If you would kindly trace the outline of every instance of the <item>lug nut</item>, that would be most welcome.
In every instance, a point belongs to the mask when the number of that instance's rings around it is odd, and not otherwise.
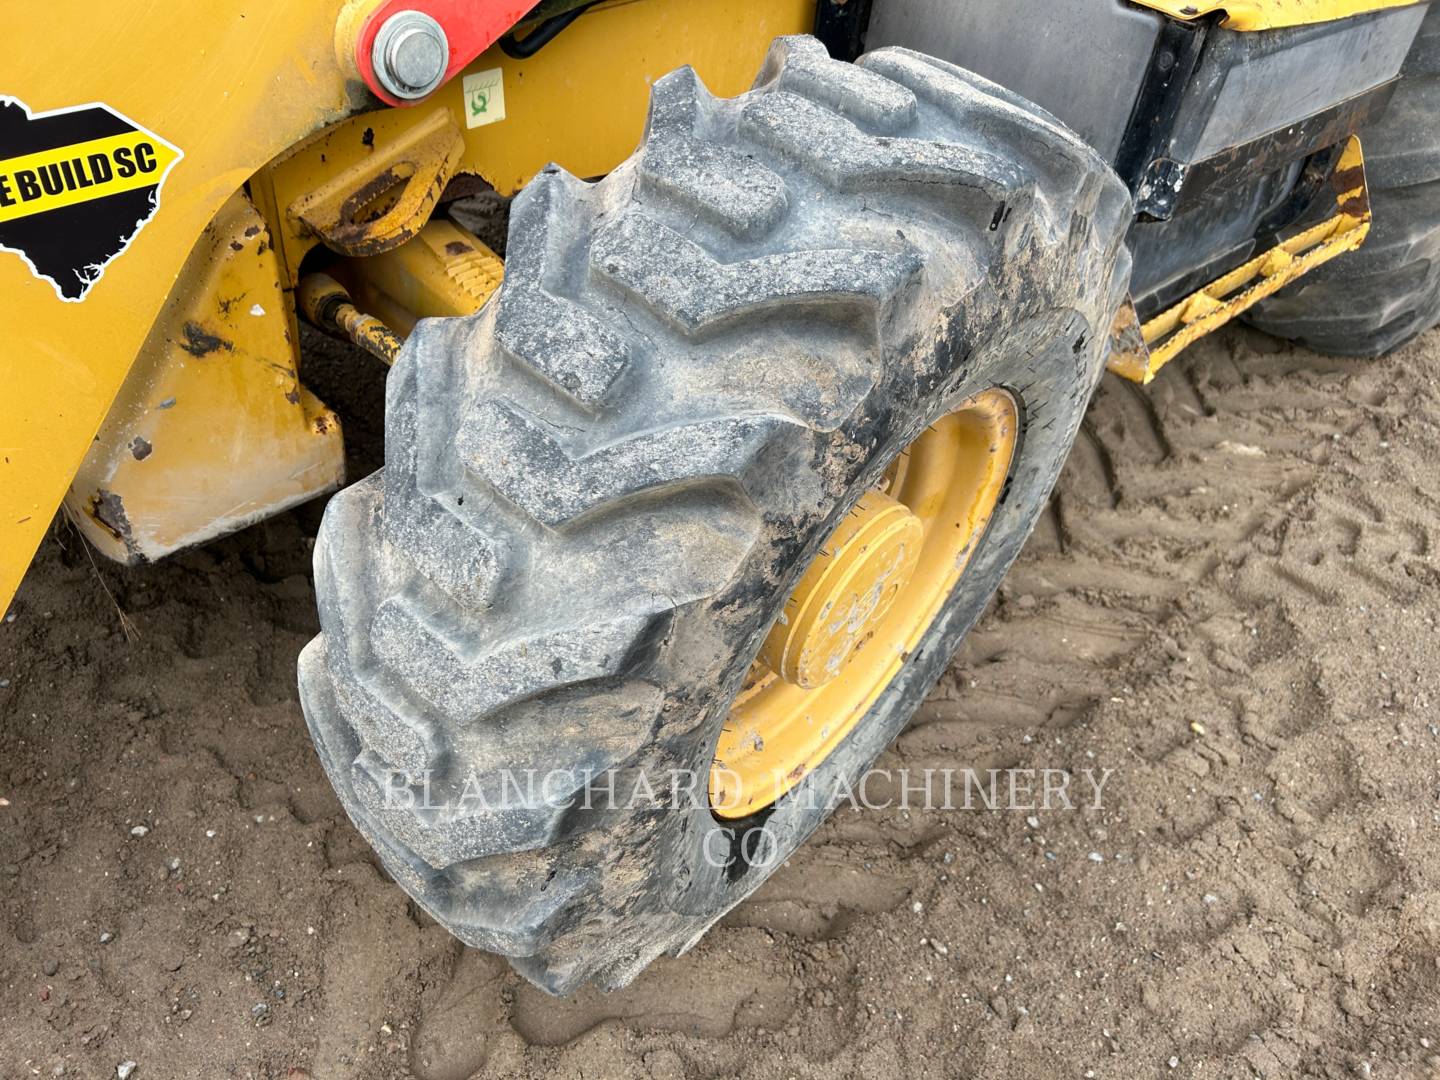
[[[437,21],[425,13],[406,9],[390,16],[381,27],[374,40],[371,56],[376,76],[383,87],[395,97],[405,100],[416,100],[430,94],[443,81],[449,62],[449,44],[444,30]]]

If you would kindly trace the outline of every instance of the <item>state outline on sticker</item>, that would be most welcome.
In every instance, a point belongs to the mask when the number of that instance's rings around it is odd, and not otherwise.
[[[36,112],[16,96],[0,95],[0,251],[17,255],[37,279],[49,282],[61,302],[82,302],[113,261],[126,252],[145,225],[159,212],[161,189],[184,154],[177,146],[105,103],[95,102]]]

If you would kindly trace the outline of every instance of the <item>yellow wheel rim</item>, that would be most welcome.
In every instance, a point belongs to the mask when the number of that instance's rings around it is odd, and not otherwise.
[[[1016,442],[1016,409],[1012,398],[1002,390],[989,390],[971,399],[927,429],[895,459],[879,485],[863,495],[808,567],[763,644],[717,742],[709,789],[712,809],[720,818],[744,818],[775,802],[834,751],[901,670],[957,584],[1004,488]]]

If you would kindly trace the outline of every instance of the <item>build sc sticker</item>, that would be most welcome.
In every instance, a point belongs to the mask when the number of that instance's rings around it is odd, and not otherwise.
[[[103,274],[105,267],[124,251],[158,209],[161,187],[182,151],[103,104],[91,104],[33,114],[17,99],[0,96],[0,249],[20,255],[37,277],[50,281],[62,301],[80,301]]]

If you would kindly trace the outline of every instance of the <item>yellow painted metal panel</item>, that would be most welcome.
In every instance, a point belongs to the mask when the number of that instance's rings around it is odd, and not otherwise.
[[[97,6],[89,0],[53,0],[45,4],[11,5],[6,14],[6,55],[0,87],[35,113],[102,102],[182,151],[160,195],[158,211],[79,302],[65,302],[16,255],[0,251],[0,323],[7,328],[0,360],[0,608],[7,603],[198,236],[229,197],[267,161],[317,128],[354,110],[335,57],[334,30],[341,0],[207,0],[203,3],[139,0]]]
[[[531,59],[516,61],[493,48],[466,69],[466,75],[501,70],[505,119],[475,128],[460,169],[477,171],[504,193],[515,192],[551,160],[579,176],[598,176],[609,171],[635,149],[642,135],[651,82],[669,71],[688,63],[716,96],[733,96],[748,89],[774,36],[809,32],[814,23],[815,0],[666,0],[658,10],[636,1],[592,10]],[[440,96],[464,112],[463,80],[457,80]]]
[[[294,364],[289,314],[268,229],[243,193],[235,193],[204,232],[181,276],[181,285],[169,299],[73,481],[64,506],[84,535],[110,558],[133,562],[153,560],[231,531],[339,486],[345,476],[340,421],[301,386]]]
[[[1189,20],[1224,11],[1223,27],[1238,31],[1255,31],[1333,21],[1376,10],[1413,5],[1424,0],[1134,0],[1139,4],[1162,12],[1178,19]]]

